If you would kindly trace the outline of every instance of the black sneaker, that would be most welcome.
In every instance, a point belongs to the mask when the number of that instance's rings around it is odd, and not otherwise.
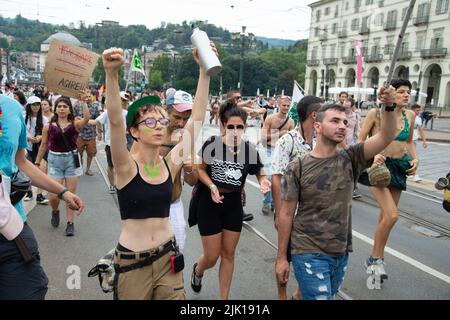
[[[59,214],[59,210],[55,210],[57,211],[52,211],[52,215],[51,222],[52,226],[56,228],[57,227],[59,226],[60,220]]]
[[[201,285],[202,278],[197,276],[195,270],[198,263],[196,263],[193,265],[193,269],[191,277],[191,286],[192,290],[196,293],[198,293],[201,291],[202,283]]]
[[[254,218],[253,214],[248,213],[244,213],[243,215],[243,219],[242,220],[246,222],[249,221],[253,220]]]
[[[33,199],[33,193],[32,191],[28,191],[26,194],[26,196],[22,199],[25,201],[29,201]]]
[[[358,199],[362,197],[362,195],[358,192],[359,191],[355,189],[353,192],[352,199]]]
[[[74,223],[72,222],[67,222],[67,226],[65,231],[65,235],[69,237],[70,236],[74,236]]]
[[[36,198],[36,201],[38,204],[45,205],[49,203],[49,200],[45,198],[46,197],[41,194],[38,194]]]

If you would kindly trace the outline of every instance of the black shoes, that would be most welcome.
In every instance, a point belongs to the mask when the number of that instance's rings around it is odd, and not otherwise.
[[[37,194],[36,201],[38,204],[45,205],[49,203],[49,200],[45,198],[46,197],[41,194]]]
[[[254,218],[253,214],[248,213],[244,213],[243,215],[243,219],[241,219],[245,222],[253,220]]]
[[[66,236],[71,237],[69,236],[74,236],[74,223],[72,222],[67,222],[67,226],[65,232]]]
[[[51,222],[52,226],[56,228],[57,227],[59,226],[60,220],[59,214],[59,210],[55,210],[57,211],[52,211],[52,215]]]
[[[193,265],[193,269],[191,277],[191,286],[192,290],[196,293],[198,293],[201,291],[202,285],[201,280],[202,282],[202,278],[197,276],[195,270],[198,263],[196,263]]]

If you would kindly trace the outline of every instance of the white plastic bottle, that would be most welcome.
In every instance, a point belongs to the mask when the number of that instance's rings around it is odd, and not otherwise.
[[[208,75],[211,76],[215,75],[221,72],[222,66],[217,56],[211,48],[210,41],[205,31],[204,32],[197,27],[193,29],[193,33],[191,36],[191,41],[194,46],[198,49],[198,51],[200,62],[205,69]]]

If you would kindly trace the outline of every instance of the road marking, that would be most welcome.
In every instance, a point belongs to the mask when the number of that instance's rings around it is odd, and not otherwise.
[[[427,144],[430,144],[440,146],[450,147],[450,144],[439,143],[435,142],[427,142]]]
[[[417,193],[413,193],[408,191],[403,191],[404,193],[417,197],[430,201],[434,202],[441,205],[442,201],[438,201],[430,198],[419,195]]]
[[[407,263],[445,282],[450,284],[450,277],[430,267],[425,265],[420,262],[393,249],[387,246],[386,246],[384,251]],[[357,238],[373,246],[374,242],[372,239],[356,231],[356,230],[352,229],[352,234]],[[248,180],[245,182],[259,189],[259,185],[251,181]]]
[[[450,284],[450,277],[432,268],[425,265],[420,262],[401,253],[391,248],[386,246],[385,251],[401,260],[439,279],[445,282]],[[367,243],[373,245],[374,241],[370,238],[354,230],[352,230],[354,236]]]

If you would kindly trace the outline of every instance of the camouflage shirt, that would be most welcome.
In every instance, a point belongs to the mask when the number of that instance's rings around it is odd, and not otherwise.
[[[297,158],[289,164],[282,179],[283,200],[299,202],[298,210],[294,220],[291,234],[292,254],[307,253],[321,253],[333,256],[340,256],[352,251],[351,203],[355,180],[368,165],[364,158],[364,142],[345,149],[339,149],[335,156],[328,158],[316,158],[308,154],[303,159]]]

